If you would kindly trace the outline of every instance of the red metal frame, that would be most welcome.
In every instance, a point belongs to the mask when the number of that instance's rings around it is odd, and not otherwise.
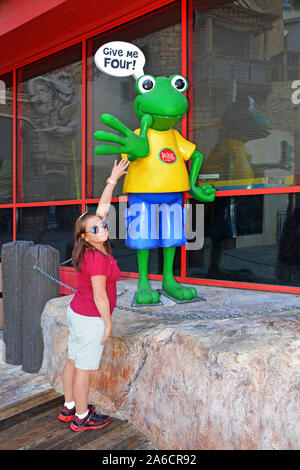
[[[86,50],[86,38],[82,42],[82,137],[81,135],[82,143],[82,163],[81,186],[81,201],[82,199],[81,208],[81,212],[84,213],[85,211],[86,186],[86,126],[86,109],[87,75]]]
[[[14,98],[13,113],[13,204],[0,204],[0,208],[9,207],[13,209],[13,240],[16,240],[16,212],[19,207],[27,207],[61,205],[81,205],[81,212],[85,211],[86,204],[97,203],[98,199],[91,198],[91,194],[88,189],[91,185],[92,179],[92,170],[91,153],[88,147],[87,138],[90,122],[86,113],[91,103],[90,91],[87,86],[90,70],[87,66],[87,59],[90,55],[90,51],[87,51],[87,40],[97,35],[114,29],[131,21],[137,21],[144,15],[154,13],[163,7],[174,4],[176,0],[161,0],[136,11],[77,37],[56,46],[16,64],[13,68],[1,69],[0,74],[13,71],[13,94]],[[31,203],[22,203],[21,199],[22,193],[22,155],[19,136],[22,129],[18,122],[18,117],[22,109],[20,106],[17,110],[17,93],[20,89],[21,83],[20,68],[71,46],[81,41],[82,53],[82,188],[81,200],[72,200]],[[193,0],[181,0],[181,28],[182,48],[181,73],[189,79],[188,97],[189,101],[189,112],[182,122],[182,134],[192,140],[193,136],[193,58]],[[269,284],[257,284],[219,280],[192,278],[187,275],[187,258],[186,247],[181,247],[181,276],[174,278],[181,282],[201,285],[272,291],[300,294],[300,288],[288,286],[281,286]],[[275,194],[300,192],[300,186],[290,186],[290,187],[229,190],[222,190],[217,192],[217,197],[233,195]],[[60,271],[66,282],[75,285],[75,269],[68,267],[61,267]],[[132,278],[138,278],[138,273],[121,272],[121,277]],[[127,196],[113,197],[112,202],[127,201]],[[162,280],[162,275],[150,275],[148,279]],[[191,197],[187,193],[184,196],[184,202]],[[224,5],[229,0],[224,0]],[[63,294],[69,294],[69,292],[63,292]]]
[[[188,53],[188,29],[187,8],[188,0],[182,0],[181,3],[181,57],[182,62],[181,65],[181,74],[188,79],[189,78],[188,73],[187,61]],[[181,247],[181,277],[183,280],[186,276],[186,264],[187,258],[186,253],[186,249],[185,245]],[[187,115],[185,115],[182,120],[182,134],[186,139],[188,136],[188,127],[187,129],[188,122]],[[185,207],[187,194],[185,191],[183,199],[183,204]]]
[[[27,207],[36,207],[49,206],[68,205],[80,205],[82,201],[82,200],[63,200],[58,201],[46,201],[42,202],[26,203],[17,203],[14,205],[18,208]]]
[[[17,97],[16,93],[17,89],[17,71],[15,68],[13,71],[13,240],[16,240],[16,162],[17,142]]]
[[[87,101],[86,105],[87,105],[86,109],[87,117],[87,136],[90,136],[92,133],[92,86],[88,84],[92,82],[92,66],[89,62],[92,55],[92,41],[87,41],[86,59],[86,63],[88,68],[87,71],[87,82],[86,86],[87,90]],[[92,197],[92,152],[92,142],[90,138],[86,143],[87,151],[86,184],[86,194],[89,199]]]
[[[189,99],[189,109],[187,117],[187,135],[189,140],[193,142],[193,80],[194,82],[193,75],[193,0],[187,0],[187,41],[188,45],[187,50],[187,73],[189,85],[188,93]],[[186,256],[185,261],[185,276],[188,269],[189,262],[189,258],[190,257]],[[186,193],[185,201],[191,196]],[[191,166],[191,159],[188,163],[189,170]]]
[[[16,131],[17,129],[17,192],[17,196],[16,202],[22,202],[22,129],[22,109],[23,105],[22,100],[17,102],[16,112],[17,110],[16,118],[17,126]],[[17,99],[18,100],[18,96],[22,96],[22,70],[17,70],[17,83],[16,81],[17,89]]]

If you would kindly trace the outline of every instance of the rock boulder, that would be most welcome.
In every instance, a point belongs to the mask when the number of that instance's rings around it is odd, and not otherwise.
[[[198,294],[208,300],[195,303],[166,305],[159,307],[130,307],[136,285],[136,280],[118,282],[118,301],[113,316],[113,328],[111,341],[105,346],[99,370],[91,372],[91,386],[90,399],[99,411],[123,419],[127,419],[160,449],[300,449],[300,315],[297,309],[297,296],[291,295],[198,286]],[[42,315],[42,324],[44,339],[44,357],[41,372],[46,374],[56,391],[63,393],[61,375],[67,353],[68,330],[66,324],[66,311],[72,295],[50,300],[46,305]],[[275,309],[281,304],[289,305],[290,311],[261,314],[263,308]],[[185,314],[198,315],[199,318],[183,318]],[[156,316],[152,313],[170,314],[170,317]]]

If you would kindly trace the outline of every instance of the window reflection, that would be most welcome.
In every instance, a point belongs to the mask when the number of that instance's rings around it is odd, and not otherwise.
[[[278,253],[275,270],[276,277],[284,283],[290,283],[298,285],[300,284],[300,204],[295,207],[292,204],[287,212],[281,211],[278,215],[281,225],[280,227]]]
[[[60,253],[60,264],[71,258],[74,241],[74,225],[81,212],[81,206],[73,205],[69,206],[54,206],[38,207],[22,208],[18,209],[17,239],[30,240],[37,244],[47,244],[57,249]],[[65,265],[71,265],[70,263]]]
[[[198,147],[205,155],[205,161],[202,167],[199,183],[204,181],[212,183],[217,189],[237,189],[298,185],[300,160],[299,155],[299,134],[300,108],[292,102],[292,80],[300,79],[300,13],[299,4],[291,2],[289,9],[279,1],[236,1],[203,13],[200,0],[194,0],[194,38],[193,49],[194,59],[193,126],[194,140]]]
[[[0,77],[0,155],[0,204],[11,203],[13,202],[13,198],[12,194],[13,188],[12,170],[13,152],[13,100],[12,77],[12,73]]]
[[[29,66],[21,70],[18,77],[21,82],[18,92],[18,127],[19,136],[18,143],[18,202],[27,202],[57,200],[72,200],[81,198],[81,49],[76,47],[59,54],[40,61],[33,66]]]
[[[233,281],[300,286],[300,254],[298,246],[300,246],[300,198],[299,193],[293,194],[283,194],[248,196],[234,196],[218,198],[211,204],[205,204],[204,230],[205,238],[203,249],[196,251],[187,251],[188,270],[188,276]],[[192,202],[194,219],[193,224],[197,223],[195,216],[196,212],[195,207],[198,203]]]
[[[1,248],[3,244],[12,241],[13,235],[13,209],[8,208],[4,208],[0,210],[0,255],[1,253]]]

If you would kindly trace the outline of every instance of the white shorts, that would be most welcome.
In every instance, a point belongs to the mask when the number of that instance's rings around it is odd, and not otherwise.
[[[100,345],[105,335],[105,323],[101,317],[89,317],[75,313],[68,305],[67,314],[67,322],[70,332],[68,343],[68,358],[75,361],[75,367],[79,369],[88,370],[97,370],[99,367],[102,355],[104,345]]]

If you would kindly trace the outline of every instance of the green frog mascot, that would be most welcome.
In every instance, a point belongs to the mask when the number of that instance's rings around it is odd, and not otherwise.
[[[202,202],[213,202],[216,190],[209,184],[195,185],[204,157],[196,148],[195,144],[185,139],[174,127],[188,110],[188,101],[184,94],[188,88],[187,79],[180,75],[174,75],[170,77],[143,75],[136,80],[135,87],[137,95],[134,102],[135,113],[140,122],[140,128],[132,131],[111,114],[102,114],[101,121],[107,126],[119,132],[122,136],[99,129],[94,135],[95,139],[104,143],[96,146],[94,150],[97,155],[106,155],[119,153],[130,162],[124,182],[123,192],[128,194],[127,229],[126,247],[137,250],[139,272],[138,287],[135,300],[138,305],[159,303],[159,291],[151,289],[148,278],[148,268],[149,250],[163,246],[163,275],[162,288],[165,293],[178,301],[191,300],[197,296],[196,288],[183,286],[174,279],[173,266],[176,247],[185,245],[187,241],[184,228],[185,218],[183,203],[183,197],[185,190],[195,199]],[[192,162],[189,174],[186,163],[190,158]]]

